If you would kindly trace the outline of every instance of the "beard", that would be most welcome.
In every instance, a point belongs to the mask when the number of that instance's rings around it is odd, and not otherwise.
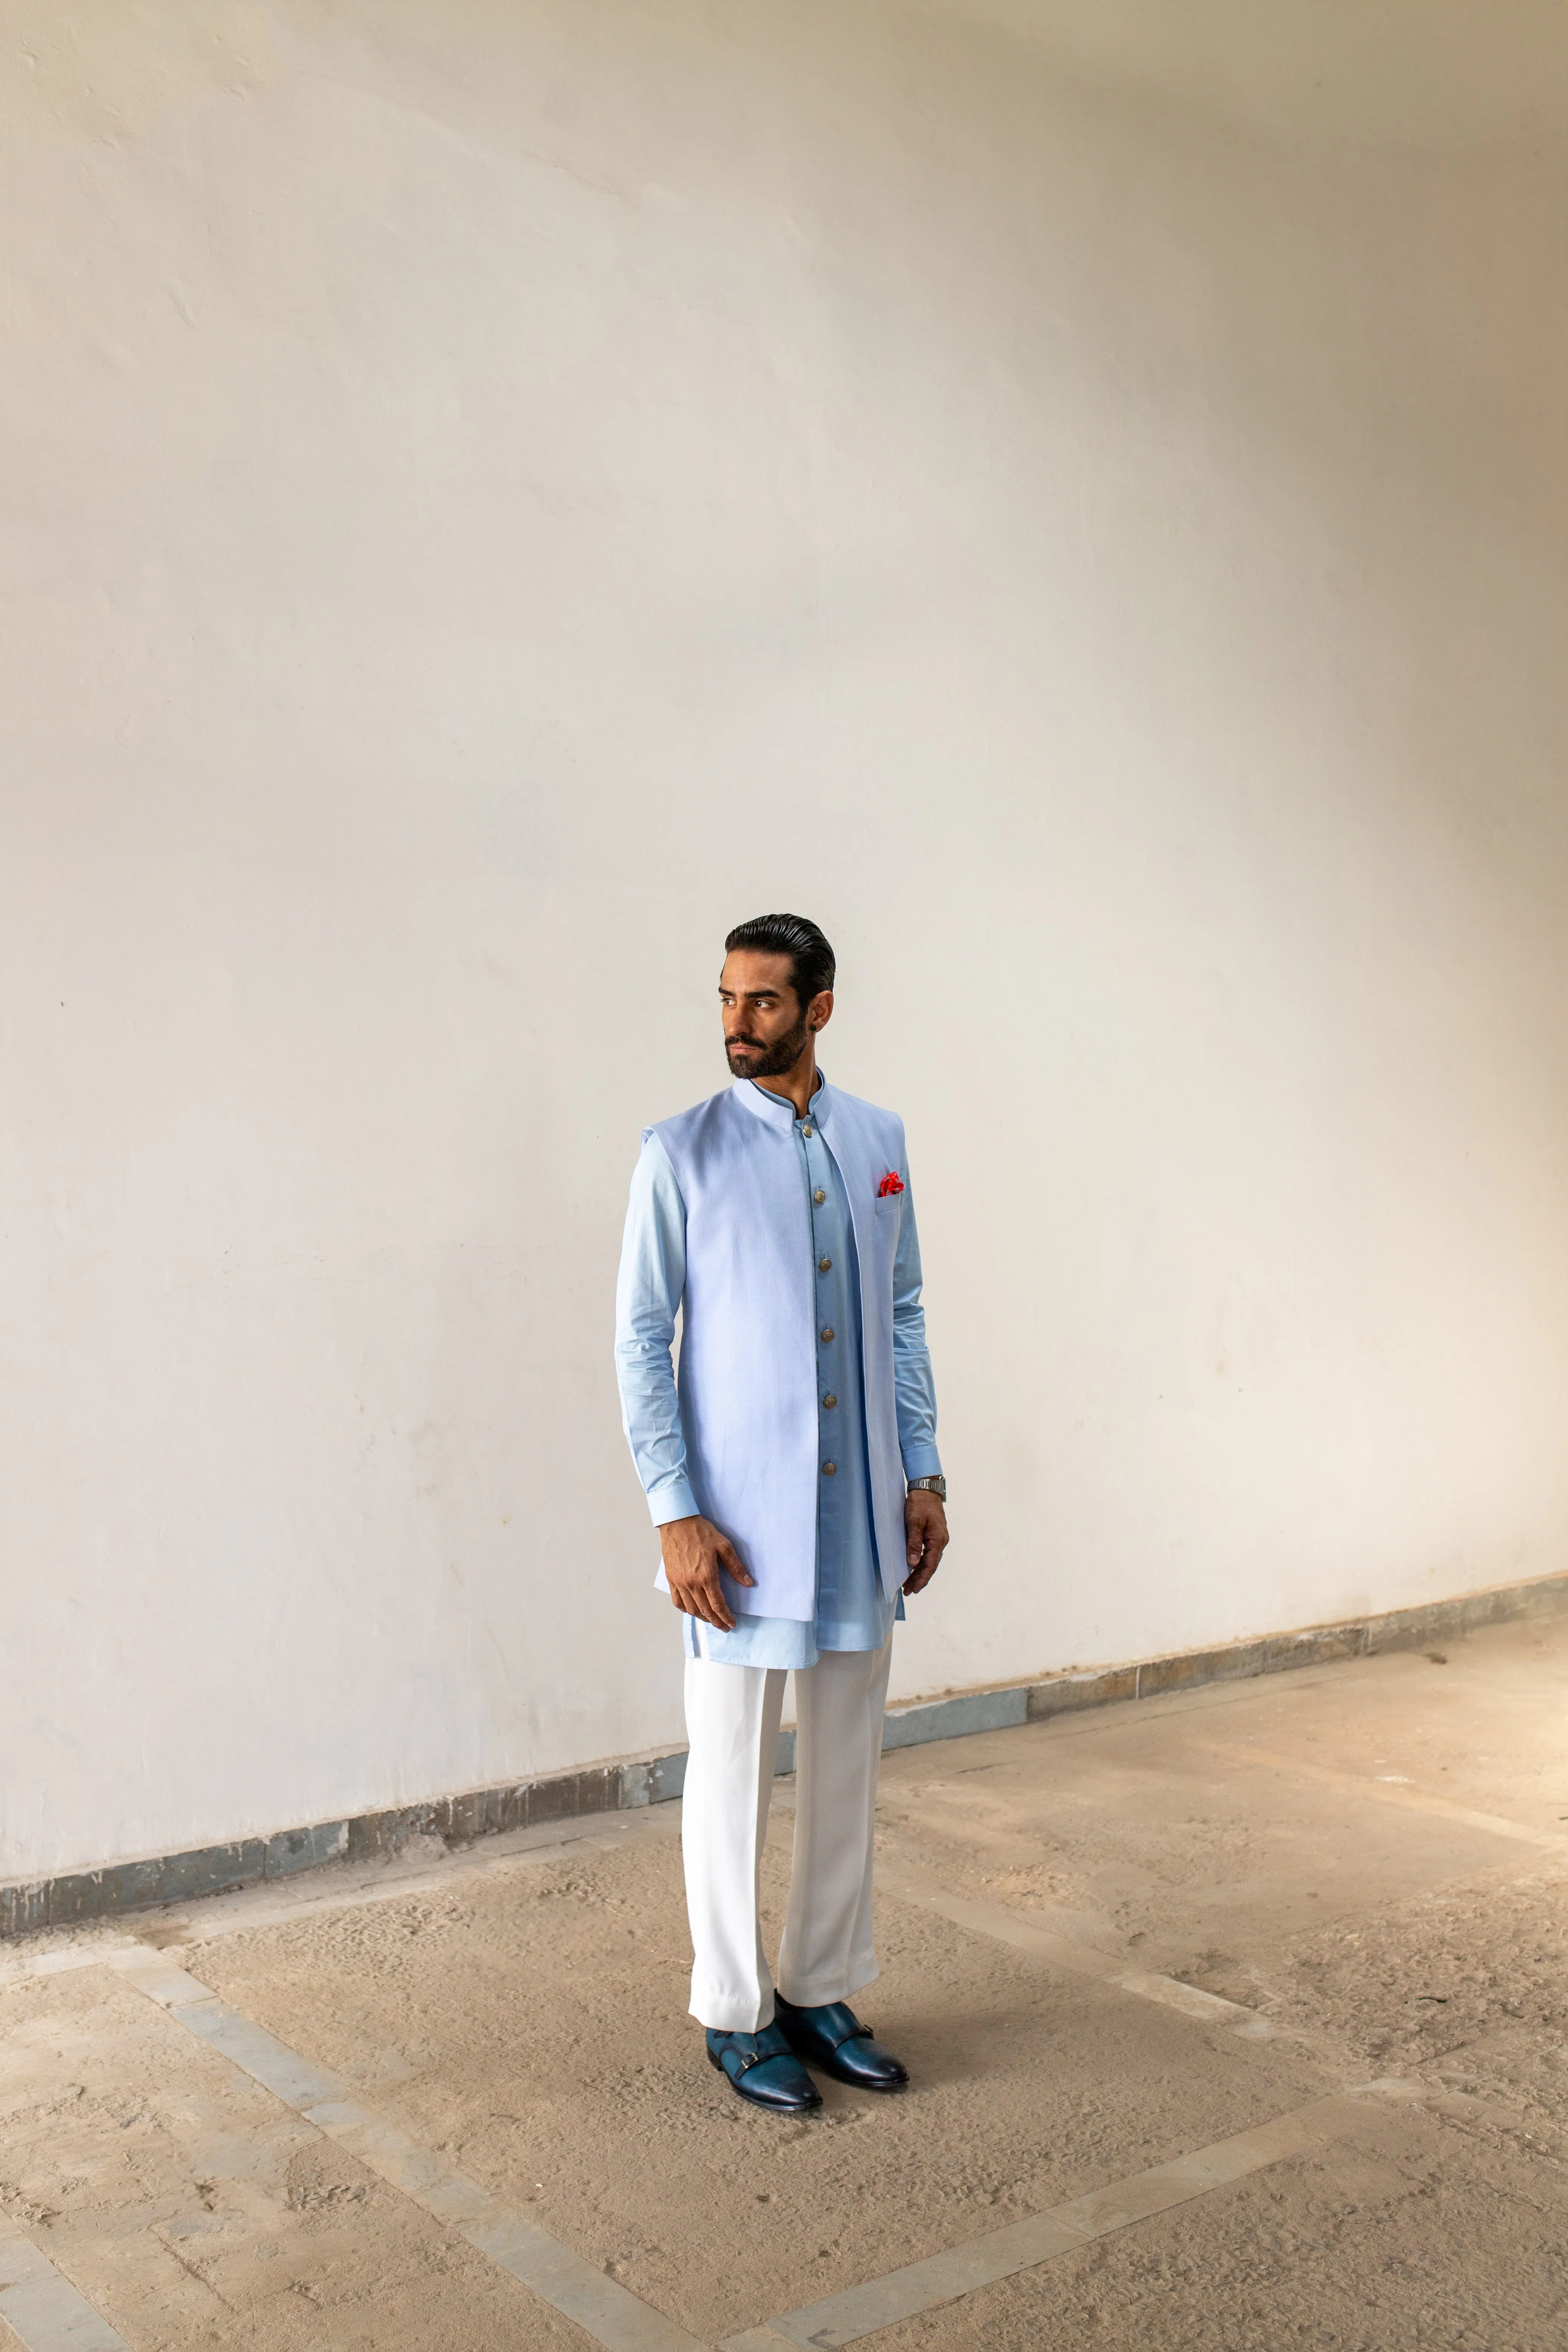
[[[735,1077],[758,1078],[784,1075],[793,1068],[805,1051],[810,1033],[803,1014],[797,1025],[760,1052],[737,1060],[731,1045],[727,1042],[726,1054],[731,1074]],[[756,1045],[761,1041],[738,1041]]]

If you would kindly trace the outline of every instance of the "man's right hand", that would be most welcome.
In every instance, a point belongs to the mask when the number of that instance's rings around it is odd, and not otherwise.
[[[666,1523],[660,1530],[663,1564],[674,1607],[722,1631],[732,1630],[736,1622],[726,1601],[720,1579],[720,1565],[736,1584],[751,1588],[755,1580],[743,1566],[730,1540],[704,1517],[694,1516]]]

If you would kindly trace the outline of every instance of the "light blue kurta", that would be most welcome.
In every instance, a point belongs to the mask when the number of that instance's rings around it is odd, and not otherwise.
[[[842,1175],[822,1133],[832,1116],[832,1093],[820,1088],[805,1119],[793,1119],[794,1139],[808,1206],[819,1349],[816,1607],[810,1621],[737,1613],[736,1628],[727,1633],[689,1617],[682,1619],[686,1653],[715,1661],[787,1669],[810,1666],[821,1650],[879,1650],[904,1607],[894,1573],[894,1598],[885,1598],[874,1532],[865,1410],[859,1268],[851,1214]],[[617,1360],[626,1432],[656,1525],[695,1513],[669,1351],[686,1273],[686,1212],[675,1170],[657,1133],[649,1135],[633,1179],[617,1302]],[[911,1201],[905,1199],[894,1269],[894,1390],[900,1453],[906,1477],[938,1474],[934,1396],[921,1308],[919,1247]]]

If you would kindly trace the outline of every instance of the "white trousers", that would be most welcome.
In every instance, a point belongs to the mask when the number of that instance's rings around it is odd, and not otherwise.
[[[689,1747],[683,1798],[682,1837],[689,1915],[695,1952],[689,2011],[708,2028],[755,2032],[773,2020],[773,1982],[763,1947],[759,1916],[759,1874],[773,1782],[786,1671],[687,1659],[684,1699]],[[871,1911],[875,1808],[891,1640],[879,1652],[823,1652],[815,1667],[796,1670],[796,1805],[790,1895],[776,1972],[780,1990],[797,2005],[815,2006],[845,2000],[878,1975]]]

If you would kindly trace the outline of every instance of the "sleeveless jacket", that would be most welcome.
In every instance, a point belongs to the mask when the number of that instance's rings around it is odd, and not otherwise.
[[[818,1340],[810,1212],[793,1104],[743,1081],[654,1128],[673,1166],[685,1205],[687,1264],[678,1381],[689,1476],[700,1510],[732,1540],[756,1585],[724,1584],[731,1605],[750,1614],[808,1620],[814,1615],[819,1444]],[[895,1409],[892,1311],[894,1259],[906,1192],[878,1196],[889,1171],[907,1176],[903,1127],[897,1116],[822,1083],[809,1113],[843,1177],[850,1205],[859,1267],[864,1391],[874,1531],[884,1591],[891,1600],[904,1578],[903,1476]]]

